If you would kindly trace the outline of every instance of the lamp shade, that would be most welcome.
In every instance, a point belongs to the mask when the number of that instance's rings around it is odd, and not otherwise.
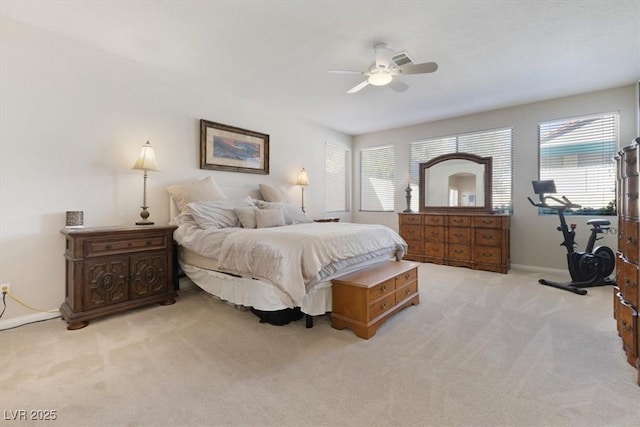
[[[303,168],[299,174],[297,179],[296,184],[297,185],[305,186],[309,184],[308,176],[307,171]]]
[[[148,140],[142,147],[140,154],[138,158],[133,167],[133,169],[148,170],[158,170],[154,152],[152,147]]]

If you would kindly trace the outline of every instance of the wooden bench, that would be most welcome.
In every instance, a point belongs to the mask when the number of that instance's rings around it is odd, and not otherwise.
[[[332,327],[338,329],[350,328],[358,337],[368,339],[375,335],[377,328],[391,316],[400,310],[411,305],[419,304],[417,263],[409,261],[388,261],[342,276],[332,280]]]

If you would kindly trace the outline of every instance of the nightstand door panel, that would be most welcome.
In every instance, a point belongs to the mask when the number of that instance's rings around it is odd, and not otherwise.
[[[147,297],[153,295],[166,293],[168,288],[169,282],[167,272],[167,266],[168,260],[165,252],[150,252],[131,256],[131,278],[130,297],[131,299]]]
[[[86,285],[84,295],[84,309],[89,310],[123,302],[128,300],[129,288],[129,268],[128,257],[109,257],[84,262],[84,269],[85,275],[84,282]]]

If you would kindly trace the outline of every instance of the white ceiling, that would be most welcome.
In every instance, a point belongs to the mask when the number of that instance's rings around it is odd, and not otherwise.
[[[640,80],[640,0],[534,1],[260,1],[81,1],[26,1],[0,0],[1,15],[128,58],[184,76],[193,81],[219,86],[230,94],[353,135],[631,84]],[[373,61],[373,44],[385,41],[393,51],[408,51],[416,63],[436,61],[440,68],[433,74],[402,76],[410,89],[399,94],[385,87],[369,87],[349,96],[346,91],[364,79],[360,76],[328,74],[329,69],[365,70]]]

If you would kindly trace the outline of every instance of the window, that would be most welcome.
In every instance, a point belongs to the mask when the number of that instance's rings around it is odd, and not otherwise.
[[[618,145],[618,113],[607,114],[545,122],[538,125],[539,151],[539,180],[554,180],[558,194],[563,195],[583,207],[573,212],[581,214],[615,214],[615,193],[616,177],[614,156]]]
[[[349,150],[343,147],[330,144],[326,144],[325,149],[325,210],[328,212],[344,212],[348,211],[348,180]]]
[[[512,129],[496,129],[443,137],[416,142],[410,144],[410,185],[413,191],[411,206],[412,210],[418,211],[419,163],[426,162],[440,155],[461,152],[473,154],[484,157],[492,157],[492,167],[493,171],[492,184],[492,200],[493,208],[500,211],[507,209],[512,211]]]
[[[360,196],[360,210],[365,211],[394,211],[394,179],[395,159],[394,146],[385,146],[365,149],[361,150],[361,162],[360,169],[361,173]]]

